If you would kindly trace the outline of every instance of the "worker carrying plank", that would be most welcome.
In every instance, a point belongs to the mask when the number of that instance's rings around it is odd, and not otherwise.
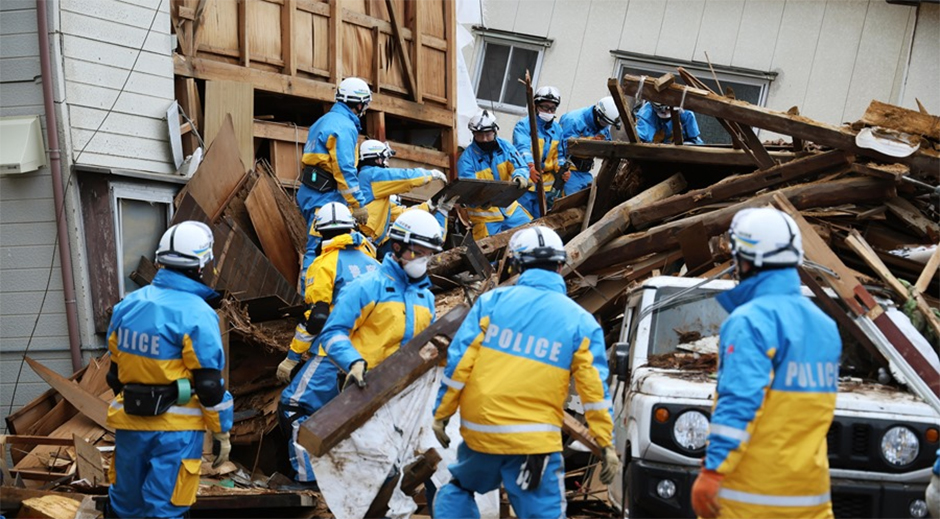
[[[202,282],[202,273],[212,266],[214,241],[211,229],[202,222],[185,221],[171,227],[163,234],[156,252],[156,264],[161,267],[151,284],[129,294],[115,306],[107,333],[111,364],[106,380],[116,397],[109,406],[107,422],[115,431],[115,452],[109,471],[110,487],[106,517],[181,517],[195,501],[199,482],[204,434],[207,428],[213,435],[214,468],[227,461],[231,448],[229,433],[233,423],[233,399],[221,380],[225,361],[218,316],[206,301],[219,295]]]
[[[588,138],[607,141],[611,141],[610,126],[620,127],[620,116],[612,96],[607,96],[599,100],[595,105],[571,111],[561,117],[560,122],[563,132],[562,140],[566,143],[573,138]],[[594,164],[594,158],[568,157],[568,161],[571,165],[570,177],[565,183],[565,194],[571,194],[589,187],[593,181],[592,171]]]
[[[360,120],[366,112],[372,97],[368,84],[360,78],[350,77],[343,80],[337,88],[334,106],[310,127],[302,158],[301,184],[295,197],[307,223],[308,230],[312,227],[318,209],[329,202],[341,202],[348,206],[357,222],[364,224],[368,217],[364,196],[360,189],[357,168],[357,151],[358,135],[361,128]],[[320,237],[310,234],[302,266],[303,273],[312,262]]]
[[[375,250],[367,238],[356,230],[356,222],[346,205],[339,202],[330,202],[319,209],[314,223],[315,229],[322,238],[317,256],[306,272],[305,301],[308,306],[303,318],[297,326],[287,356],[277,368],[277,378],[288,385],[282,393],[278,405],[278,423],[288,440],[287,450],[294,479],[312,488],[316,480],[306,451],[296,440],[301,426],[309,417],[339,393],[338,379],[340,366],[344,372],[362,358],[351,348],[334,347],[330,358],[318,340],[316,354],[298,369],[300,360],[318,337],[343,289],[359,276],[378,270],[379,264],[375,259]]]
[[[542,168],[541,173],[536,169],[532,149],[532,139],[529,119],[524,117],[516,123],[513,133],[513,144],[528,165],[531,185],[528,192],[518,200],[533,218],[545,216],[540,213],[535,184],[541,175],[550,208],[554,199],[560,197],[564,183],[570,176],[566,159],[566,142],[563,138],[563,131],[560,123],[555,123],[555,114],[561,101],[560,91],[554,86],[542,86],[534,94],[534,101],[537,114],[536,124]]]
[[[603,450],[601,482],[609,484],[621,467],[612,443],[613,413],[607,385],[608,369],[602,329],[592,316],[567,296],[565,282],[559,273],[567,258],[561,238],[548,227],[536,226],[516,232],[509,243],[512,267],[521,272],[517,285],[495,289],[479,296],[448,348],[447,364],[435,408],[433,431],[445,449],[451,442],[445,431],[449,419],[460,407],[462,444],[458,448],[457,462],[449,467],[453,479],[438,492],[434,504],[435,519],[480,517],[473,493],[484,493],[504,486],[517,516],[529,518],[557,518],[565,515],[561,430],[571,378],[581,399],[590,432]]]
[[[369,215],[367,223],[361,226],[363,233],[371,240],[378,250],[377,257],[381,259],[391,251],[389,232],[393,223],[407,208],[395,199],[395,195],[404,194],[417,187],[423,186],[436,179],[446,183],[448,178],[441,171],[418,168],[391,168],[389,162],[396,153],[387,142],[370,139],[364,141],[359,148],[359,174],[360,188],[363,193]],[[435,216],[446,235],[447,218],[458,197],[454,196],[442,201],[436,205],[430,200],[418,206]]]
[[[529,185],[529,169],[520,154],[511,143],[497,136],[498,126],[495,114],[484,109],[478,111],[470,120],[468,126],[473,136],[473,141],[461,154],[457,163],[458,177],[470,179],[512,181],[521,189],[527,189]],[[505,208],[483,206],[466,208],[472,225],[473,238],[478,240],[529,223],[533,217],[515,200],[511,205]]]
[[[692,488],[692,506],[699,517],[769,517],[832,518],[826,436],[833,418],[837,395],[841,341],[835,322],[801,293],[798,268],[804,258],[799,227],[788,215],[771,207],[743,209],[734,216],[729,233],[739,286],[716,297],[718,301],[730,314],[720,329],[718,381],[703,467]]]

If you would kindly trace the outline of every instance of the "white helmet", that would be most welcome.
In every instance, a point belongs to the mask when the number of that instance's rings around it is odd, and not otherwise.
[[[214,239],[212,231],[206,224],[198,221],[184,221],[170,227],[162,236],[155,254],[156,263],[168,267],[182,269],[191,269],[202,268],[213,259],[213,247]]]
[[[442,250],[443,239],[441,227],[437,220],[429,212],[416,208],[403,212],[393,224],[389,232],[389,239],[408,244],[415,244],[426,247],[438,252]]]
[[[355,229],[356,222],[352,214],[348,208],[344,203],[336,202],[330,202],[321,207],[317,212],[315,218],[315,230],[319,232],[339,230],[347,231]]]
[[[652,109],[657,116],[662,119],[667,119],[671,118],[671,113],[672,107],[661,103],[655,102],[650,102]]]
[[[369,103],[372,98],[370,89],[367,83],[359,77],[350,77],[342,80],[338,88],[335,97],[335,101],[354,104],[363,103]]]
[[[543,86],[536,90],[533,101],[537,104],[546,101],[560,105],[561,101],[561,94],[558,88],[551,86]]]
[[[765,266],[776,267],[795,267],[801,265],[803,260],[803,251],[800,231],[794,220],[787,214],[771,207],[742,209],[734,217],[729,230],[732,252],[735,257],[750,260],[758,269]]]
[[[538,263],[565,263],[567,255],[561,238],[556,232],[546,226],[533,226],[517,232],[510,239],[509,247],[511,262],[523,268],[528,265]]]
[[[594,112],[597,116],[599,120],[607,125],[619,126],[620,122],[620,116],[612,96],[607,96],[598,101],[594,108]]]
[[[385,159],[389,158],[395,154],[388,144],[378,140],[368,139],[361,144],[359,150],[360,160],[379,159]]]
[[[495,115],[484,109],[482,109],[475,114],[469,121],[468,126],[471,132],[479,132],[498,131],[499,127]]]

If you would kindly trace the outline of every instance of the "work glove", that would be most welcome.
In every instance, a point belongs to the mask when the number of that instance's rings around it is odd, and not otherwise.
[[[353,210],[352,214],[358,225],[364,225],[368,222],[369,214],[367,208],[363,207],[360,207]]]
[[[713,519],[717,517],[720,511],[720,505],[718,501],[718,493],[724,476],[714,471],[703,468],[693,485],[691,499],[693,509],[698,517],[705,519]]]
[[[285,358],[278,366],[276,375],[278,380],[283,383],[289,383],[291,379],[291,375],[292,371],[299,361],[293,360],[289,358]]]
[[[231,449],[230,432],[216,432],[212,434],[213,440],[212,452],[214,456],[212,468],[217,468],[221,465],[229,460]]]
[[[455,205],[460,195],[453,195],[436,204],[432,198],[427,201],[428,212],[433,213],[437,211],[441,212],[446,217]]]
[[[617,473],[619,473],[621,469],[621,465],[615,449],[612,446],[604,448],[603,452],[602,467],[601,469],[600,480],[603,484],[608,485],[612,483]]]
[[[571,174],[569,169],[564,169],[561,174],[561,179],[565,182],[567,182],[570,178]]]
[[[447,183],[448,179],[444,173],[438,170],[434,169],[435,170],[430,170],[431,180],[436,180],[434,179],[440,180],[446,183]]]
[[[350,384],[354,380],[359,387],[363,389],[366,385],[366,381],[364,379],[366,365],[364,361],[360,360],[353,363],[349,370],[347,377],[343,386],[344,391]]]
[[[449,419],[440,419],[434,421],[432,428],[435,436],[441,445],[446,449],[449,447],[451,441],[449,437],[446,432],[446,428],[449,421]]]
[[[535,168],[534,163],[528,163],[529,175],[529,180],[533,183],[539,182],[541,175]]]
[[[517,176],[512,178],[512,182],[516,184],[518,188],[523,189],[527,189],[529,183],[527,178],[523,176]]]

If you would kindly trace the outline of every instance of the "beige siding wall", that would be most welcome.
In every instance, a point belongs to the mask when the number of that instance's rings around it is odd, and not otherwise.
[[[485,0],[485,22],[488,27],[549,38],[555,42],[546,50],[538,84],[559,86],[564,99],[559,113],[591,104],[607,93],[605,81],[615,73],[616,60],[609,52],[617,50],[683,60],[706,61],[706,53],[712,64],[774,72],[778,74],[768,90],[767,106],[781,111],[797,105],[804,115],[834,125],[860,118],[872,98],[916,109],[915,96],[934,113],[940,112],[940,6],[924,3],[920,8],[888,4],[883,0],[589,0],[520,1]],[[508,138],[519,115],[501,114],[501,136]],[[765,132],[763,138],[776,137]]]

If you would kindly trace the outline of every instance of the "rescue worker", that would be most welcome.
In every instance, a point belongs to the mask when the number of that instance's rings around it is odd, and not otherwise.
[[[429,213],[421,209],[413,208],[403,213],[394,223],[389,232],[392,252],[386,255],[377,271],[363,275],[347,286],[342,295],[336,302],[321,334],[321,343],[328,354],[335,349],[354,346],[365,361],[368,368],[374,368],[434,321],[434,297],[430,290],[431,284],[426,274],[428,262],[431,255],[442,250],[442,230],[437,220]]]
[[[569,112],[561,117],[560,123],[563,130],[562,139],[566,144],[570,138],[592,138],[598,140],[611,141],[610,126],[620,126],[620,117],[616,106],[611,95],[599,100],[594,106],[590,106]],[[592,170],[594,165],[593,158],[568,157],[568,162],[572,165],[569,179],[565,183],[565,194],[571,194],[589,187],[593,180]]]
[[[636,131],[641,142],[650,143],[673,143],[672,112],[678,109],[684,144],[705,144],[701,137],[695,114],[690,111],[679,108],[675,108],[654,102],[647,102],[637,110],[636,119]]]
[[[539,148],[542,158],[542,171],[540,176],[534,165],[529,119],[525,116],[515,125],[513,133],[513,143],[517,150],[521,154],[529,169],[530,186],[528,192],[520,198],[519,202],[534,219],[543,216],[540,212],[536,184],[541,175],[547,200],[547,208],[551,208],[554,198],[559,198],[570,175],[566,161],[566,143],[564,139],[561,124],[555,124],[555,114],[561,101],[560,91],[554,86],[543,86],[535,92],[534,99],[537,115],[536,121],[539,139]]]
[[[309,308],[304,315],[304,320],[298,324],[287,356],[278,366],[277,377],[280,381],[289,384],[282,393],[278,407],[279,425],[288,439],[288,456],[297,481],[311,485],[316,480],[307,450],[296,440],[301,425],[314,413],[339,393],[337,364],[345,370],[360,358],[352,349],[332,348],[330,359],[323,348],[317,345],[318,352],[294,374],[293,372],[322,329],[342,291],[353,279],[378,269],[379,263],[374,259],[375,251],[367,239],[356,230],[356,223],[345,203],[332,202],[321,207],[317,214],[315,224],[317,232],[324,238],[321,244],[322,251],[307,270],[306,277],[305,301]]]
[[[336,101],[329,112],[323,115],[310,127],[302,158],[303,169],[299,188],[296,197],[309,229],[313,227],[316,211],[328,202],[342,202],[348,206],[357,222],[364,224],[368,217],[364,196],[360,189],[356,167],[358,134],[361,128],[360,118],[364,116],[371,100],[371,90],[365,81],[356,77],[348,77],[340,83],[335,96]],[[313,233],[308,238],[302,273],[306,271],[312,261],[320,238]]]
[[[520,189],[526,189],[529,184],[529,170],[519,153],[511,143],[497,136],[498,126],[495,116],[487,110],[480,110],[470,120],[468,126],[473,136],[473,141],[461,154],[457,163],[458,177],[471,179],[513,181]],[[505,208],[485,206],[467,208],[472,227],[473,238],[477,240],[529,223],[533,217],[516,201]]]
[[[371,139],[363,142],[360,146],[359,174],[360,188],[363,192],[369,214],[368,222],[362,226],[363,231],[378,249],[378,259],[390,252],[389,231],[392,224],[407,208],[394,200],[392,196],[406,193],[417,187],[423,186],[436,179],[447,183],[447,178],[442,171],[419,168],[389,168],[389,159],[396,154],[387,143]],[[418,206],[433,214],[441,226],[446,229],[448,212],[453,208],[456,198],[436,205],[430,201]]]
[[[833,418],[837,394],[841,340],[835,323],[802,293],[797,267],[802,263],[803,253],[799,228],[788,215],[771,207],[744,209],[735,215],[729,231],[739,285],[717,297],[718,301],[730,314],[720,329],[718,379],[703,468],[693,486],[691,500],[694,511],[702,518],[776,517],[833,518],[826,436]]]
[[[434,434],[445,448],[451,443],[445,429],[450,417],[460,408],[462,444],[458,448],[457,462],[449,467],[453,480],[438,491],[434,504],[435,519],[480,517],[473,494],[495,490],[502,482],[518,518],[556,518],[565,516],[564,479],[561,432],[571,378],[580,397],[591,434],[603,449],[601,481],[609,485],[621,467],[612,443],[613,413],[607,385],[608,368],[602,329],[590,314],[566,296],[565,282],[559,273],[567,258],[561,238],[548,227],[536,226],[515,232],[509,245],[513,269],[522,271],[516,286],[499,288],[480,295],[449,346],[447,364],[435,408]]]
[[[156,263],[160,268],[151,284],[129,294],[115,306],[107,333],[111,364],[106,380],[116,396],[109,406],[107,422],[115,431],[115,452],[109,471],[109,502],[105,517],[181,517],[195,501],[199,482],[204,433],[208,429],[213,436],[214,468],[227,461],[231,446],[228,432],[233,424],[233,402],[221,376],[225,363],[218,316],[205,300],[218,297],[217,293],[201,282],[203,272],[213,264],[213,233],[207,225],[196,221],[185,221],[171,227],[163,234],[156,252]]]

